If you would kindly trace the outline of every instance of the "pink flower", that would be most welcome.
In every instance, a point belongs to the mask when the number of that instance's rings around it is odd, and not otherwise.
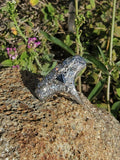
[[[10,59],[15,60],[18,56],[18,54],[16,48],[7,48],[7,53]]]
[[[15,65],[17,66],[12,66],[12,68],[19,68],[19,65]]]
[[[29,38],[28,41],[28,48],[33,48],[33,49],[37,48],[40,44],[40,41],[36,42],[37,38],[35,37],[31,38]]]
[[[12,58],[10,59],[15,60],[17,57],[17,55],[14,55],[10,57]]]

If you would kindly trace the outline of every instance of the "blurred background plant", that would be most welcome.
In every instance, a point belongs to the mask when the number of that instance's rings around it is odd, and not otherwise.
[[[120,2],[117,0],[115,7],[116,7],[116,11],[113,36],[112,43],[112,53],[111,62],[110,64],[109,54],[111,43],[111,31],[113,12],[113,2],[116,2],[108,0],[108,1],[103,0],[99,1],[91,0],[90,1],[86,0],[80,1],[80,4],[78,12],[79,21],[77,21],[76,25],[79,29],[74,33],[69,33],[67,29],[68,8],[69,4],[68,0],[64,1],[65,0],[25,0],[23,3],[22,0],[13,0],[15,1],[7,2],[9,1],[0,2],[0,17],[1,21],[0,30],[0,66],[1,68],[9,66],[14,67],[18,67],[23,70],[28,70],[34,73],[39,73],[44,76],[60,61],[68,57],[77,53],[76,44],[77,46],[80,39],[80,44],[78,48],[82,54],[83,57],[85,57],[88,63],[87,68],[82,79],[82,90],[85,95],[94,103],[99,107],[103,108],[108,109],[108,102],[106,94],[108,87],[107,81],[109,74],[111,78],[110,81],[110,87],[108,92],[110,96],[109,101],[110,108],[109,109],[119,121],[120,119],[120,79],[119,75],[120,71]],[[78,41],[76,41],[76,36],[78,33]],[[33,41],[29,38],[34,38]]]
[[[35,35],[32,30],[34,26],[34,24],[29,17],[21,15],[18,11],[19,10],[21,6],[19,1],[15,1],[11,2],[9,1],[0,9],[1,16],[4,20],[3,16],[7,15],[6,21],[2,23],[4,27],[5,25],[5,31],[4,29],[2,33],[1,31],[1,44],[2,48],[0,52],[0,58],[1,66],[18,66],[23,70],[27,70],[32,72],[35,73],[39,71],[41,75],[45,75],[55,67],[57,62],[53,60],[54,54],[50,53],[49,49],[51,48],[46,44],[46,39],[42,37],[41,39],[37,38],[39,33],[36,34],[36,37],[33,36]],[[30,3],[29,7],[38,3],[37,1],[31,1],[28,3]],[[14,57],[12,56],[10,57],[11,54],[9,54],[10,50],[14,56],[15,57],[15,52],[17,52],[17,54],[16,58],[11,58]],[[40,48],[40,41],[42,45]],[[20,17],[23,16],[23,18]]]

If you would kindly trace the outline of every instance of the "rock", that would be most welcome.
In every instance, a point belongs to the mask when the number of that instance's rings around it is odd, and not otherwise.
[[[97,160],[95,159],[104,160],[118,160],[120,156],[120,125],[118,121],[111,115],[105,111],[97,108],[88,101],[84,95],[80,95],[84,101],[84,105],[80,105],[75,103],[68,95],[62,95],[56,96],[45,103],[41,103],[38,99],[35,98],[34,93],[35,86],[38,77],[29,73],[27,74],[20,71],[16,69],[2,69],[0,72],[0,137],[0,159],[31,160],[89,160]]]

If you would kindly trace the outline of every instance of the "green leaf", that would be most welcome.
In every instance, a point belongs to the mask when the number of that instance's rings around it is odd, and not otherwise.
[[[111,111],[118,111],[120,108],[120,101],[118,101],[114,103],[111,108]]]
[[[46,7],[42,8],[42,10],[41,10],[44,15],[44,19],[47,20],[51,21],[54,20],[55,20],[56,14],[55,8],[53,7],[51,3],[46,4]]]
[[[48,63],[47,63],[44,65],[42,67],[41,75],[46,76],[54,67],[55,69],[55,67],[57,63],[58,62],[53,62],[52,65]]]
[[[13,64],[12,60],[8,59],[6,60],[5,60],[0,64],[3,66],[13,66]]]
[[[116,65],[120,67],[120,62],[119,60],[116,64]]]
[[[25,52],[26,48],[26,46],[27,45],[23,44],[19,46],[17,51],[20,53]]]
[[[38,4],[39,0],[30,0],[29,2],[31,6],[34,6]]]
[[[55,14],[55,10],[51,3],[49,3],[47,7],[49,12],[50,13],[54,15]]]
[[[28,64],[29,71],[32,71],[32,73],[36,73],[37,69],[36,65],[35,65],[31,63]]]
[[[118,96],[120,97],[120,88],[117,88],[116,91]]]
[[[73,42],[70,38],[70,35],[67,35],[65,41],[64,39],[64,43],[68,46],[70,46],[74,43]]]
[[[47,62],[52,62],[53,58],[53,55],[51,54],[45,53],[42,55],[42,60],[45,62],[49,61]]]
[[[104,103],[99,103],[101,104],[97,104],[96,103],[97,107],[106,109],[107,111],[108,107],[108,104]]]
[[[20,59],[24,59],[28,58],[27,52],[26,51],[22,53],[20,57]]]
[[[28,66],[28,62],[22,59],[20,60],[19,61],[20,66],[26,69]]]
[[[106,79],[102,79],[104,80],[100,80],[95,86],[89,95],[88,98],[90,101],[100,93],[106,81]]]
[[[102,58],[105,63],[106,56],[105,58],[105,55],[102,50],[99,46],[97,46],[101,55]]]
[[[118,101],[114,103],[111,108],[111,112],[116,118],[120,109],[120,101]]]
[[[93,10],[95,7],[95,0],[90,0],[90,3]]]
[[[105,65],[101,62],[92,56],[87,54],[84,54],[83,57],[84,57],[91,62],[97,66],[97,68],[101,70],[102,72],[103,70],[103,73],[109,74],[109,73]]]
[[[50,35],[47,33],[43,31],[40,31],[41,35],[42,33],[46,39],[54,43],[64,49],[72,55],[75,55],[74,51],[60,40],[59,39],[55,37]]]
[[[120,26],[115,25],[115,30],[114,34],[115,36],[120,38]]]
[[[1,8],[1,10],[2,12],[6,11],[7,13],[8,9],[8,6],[7,5]]]
[[[86,9],[90,10],[91,9],[91,5],[90,4],[86,6]]]

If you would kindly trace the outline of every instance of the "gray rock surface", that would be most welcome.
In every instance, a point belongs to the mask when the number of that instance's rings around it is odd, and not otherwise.
[[[80,105],[75,103],[68,95],[62,95],[56,96],[45,103],[41,103],[38,99],[35,98],[31,92],[34,91],[37,76],[25,73],[21,73],[16,69],[4,69],[0,71],[0,159],[2,160],[6,159],[7,160],[120,160],[120,125],[118,121],[111,115],[105,111],[97,108],[88,101],[84,95],[80,95],[85,105]]]

